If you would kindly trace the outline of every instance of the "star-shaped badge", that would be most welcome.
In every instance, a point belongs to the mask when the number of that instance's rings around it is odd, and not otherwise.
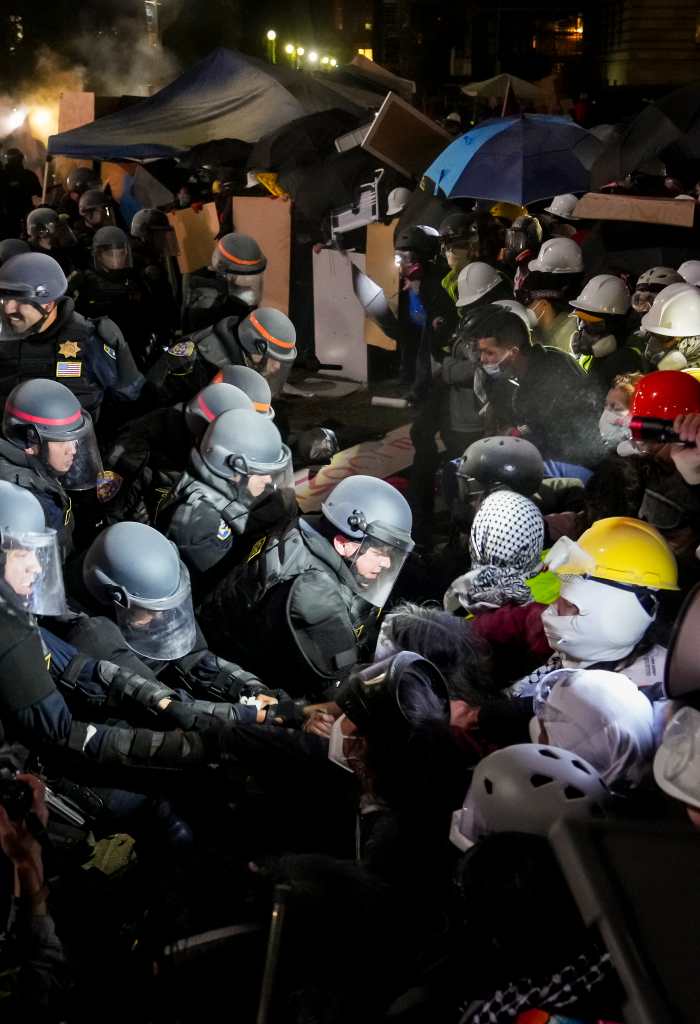
[[[59,346],[58,353],[60,356],[64,356],[69,358],[76,357],[80,350],[80,346],[78,342],[74,341],[66,341]]]

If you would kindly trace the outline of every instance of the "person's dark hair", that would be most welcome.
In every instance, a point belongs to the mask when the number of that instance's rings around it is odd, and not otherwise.
[[[441,672],[447,684],[450,698],[473,704],[481,703],[491,690],[491,675],[490,654],[483,640],[475,633],[467,620],[455,616],[435,606],[422,606],[406,602],[393,609],[387,619],[388,636],[395,647],[420,654],[434,664]]]
[[[498,347],[509,348],[528,349],[531,345],[531,337],[522,319],[514,313],[501,307],[492,305],[486,305],[467,313],[470,321],[460,329],[461,336],[465,338],[470,334],[475,339],[490,337],[494,338]]]

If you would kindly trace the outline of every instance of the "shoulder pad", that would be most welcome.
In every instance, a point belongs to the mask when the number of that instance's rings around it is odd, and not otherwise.
[[[112,348],[116,349],[124,344],[124,339],[121,331],[115,322],[107,317],[99,317],[93,321],[100,340]]]

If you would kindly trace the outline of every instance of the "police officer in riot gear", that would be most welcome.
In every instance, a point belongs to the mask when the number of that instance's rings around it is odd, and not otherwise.
[[[92,267],[72,274],[68,281],[68,288],[79,312],[88,317],[108,317],[114,321],[128,343],[138,363],[142,368],[147,365],[154,345],[169,341],[173,324],[161,316],[161,307],[157,300],[158,296],[150,290],[147,280],[142,278],[134,268],[131,248],[128,236],[118,227],[108,226],[97,229],[92,240]]]
[[[210,382],[218,371],[231,364],[251,367],[267,379],[274,399],[280,395],[296,358],[296,331],[290,319],[285,314],[271,307],[263,307],[250,313],[241,320],[233,316],[221,320],[212,327],[208,327],[175,344],[162,356],[149,373],[149,380],[167,403],[186,399]]]
[[[129,347],[115,324],[105,317],[92,321],[75,312],[72,299],[65,297],[67,281],[58,263],[48,254],[30,253],[15,256],[0,268],[0,303],[2,307],[2,323],[0,351],[0,397],[6,397],[17,382],[34,378],[56,379],[71,389],[87,412],[96,415],[106,392],[121,401],[136,399],[145,382],[136,367]]]
[[[214,650],[245,665],[271,687],[282,683],[293,696],[319,697],[338,680],[345,678],[374,638],[369,636],[413,545],[410,534],[412,522],[410,507],[401,494],[386,481],[361,475],[346,478],[332,490],[323,504],[321,514],[304,516],[258,540],[244,560],[203,599],[198,618]]]
[[[111,493],[103,492],[101,499],[106,502],[105,513],[109,521],[132,519],[149,523],[155,520],[158,506],[172,490],[185,470],[192,445],[199,443],[208,425],[220,414],[231,409],[253,409],[253,403],[241,389],[225,383],[211,383],[186,403],[157,409],[127,423],[117,435],[106,458],[108,473],[105,483]],[[264,383],[263,378],[251,371],[254,377]]]
[[[94,489],[102,467],[91,418],[81,407],[77,398],[69,389],[57,381],[38,379],[17,384],[5,401],[0,444],[0,478],[25,487],[37,497],[44,512],[47,525],[57,532],[64,558],[70,551],[73,525],[71,500],[67,492]]]
[[[183,276],[183,301],[182,322],[184,331],[193,331],[216,323],[224,317],[233,315],[241,319],[258,306],[262,297],[264,272],[268,262],[257,242],[249,236],[233,231],[218,240],[212,255],[210,267]]]
[[[0,241],[0,267],[6,262],[14,256],[30,252],[31,248],[28,242],[23,239],[15,238],[7,238]]]
[[[169,330],[172,335],[179,329],[181,313],[180,303],[181,275],[177,261],[178,247],[175,231],[166,214],[157,208],[145,208],[138,211],[131,221],[130,232],[134,263],[137,273],[153,296],[159,310],[159,317],[163,330]]]
[[[211,570],[217,567],[214,577],[221,574],[230,554],[247,554],[251,540],[279,525],[281,521],[294,515],[295,505],[291,488],[293,472],[291,454],[275,425],[252,410],[225,411],[209,425],[198,445],[191,449],[189,466],[159,511],[156,524],[178,547],[185,562],[202,583],[204,574],[212,581]]]
[[[101,184],[98,176],[91,168],[83,167],[76,167],[68,173],[65,182],[65,191],[58,204],[58,213],[68,216],[69,224],[73,224],[80,219],[79,204],[80,197],[88,190],[100,190]]]
[[[70,274],[74,268],[73,251],[76,243],[76,239],[67,223],[59,217],[55,210],[45,207],[40,207],[33,210],[27,217],[26,230],[31,251],[38,252],[46,252],[52,255],[60,265],[66,275]]]
[[[0,235],[18,237],[23,233],[26,218],[42,194],[41,184],[36,174],[24,166],[24,155],[18,148],[12,147],[6,150],[2,158],[2,168],[0,172]]]

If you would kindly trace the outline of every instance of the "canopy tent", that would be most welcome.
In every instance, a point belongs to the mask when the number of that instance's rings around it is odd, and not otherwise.
[[[483,81],[470,83],[462,86],[462,92],[471,97],[475,97],[504,99],[509,92],[519,99],[530,100],[542,100],[545,96],[545,91],[538,86],[512,75],[504,73]]]
[[[144,160],[176,156],[194,145],[217,139],[228,138],[252,143],[292,120],[317,111],[340,108],[358,117],[365,115],[363,108],[344,98],[309,74],[268,64],[235,51],[219,48],[154,95],[128,108],[76,129],[50,136],[48,154],[107,160],[123,159]]]

